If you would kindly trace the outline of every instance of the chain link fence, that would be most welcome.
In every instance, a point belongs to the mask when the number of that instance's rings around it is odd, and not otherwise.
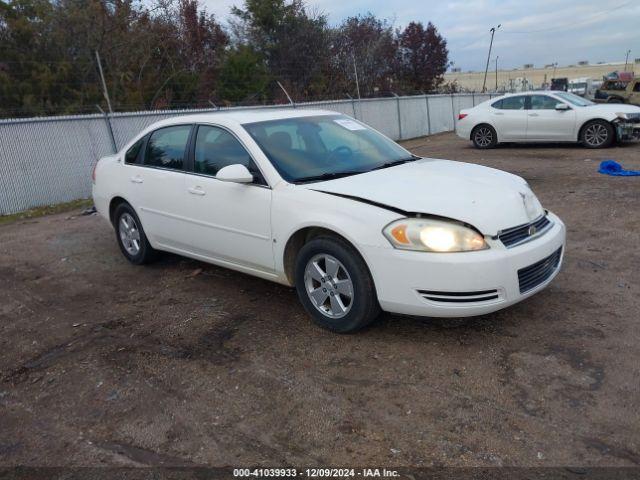
[[[118,151],[136,134],[154,122],[174,116],[225,110],[220,109],[157,111],[0,120],[0,215],[12,214],[35,207],[56,204],[89,197],[91,193],[91,171],[96,161],[101,157]],[[331,110],[351,116],[369,125],[395,140],[404,140],[454,130],[459,110],[471,107],[491,98],[491,94],[452,94],[448,95],[428,95],[311,102],[295,104],[295,108]],[[278,105],[255,107],[231,107],[236,108],[280,108],[289,106]]]

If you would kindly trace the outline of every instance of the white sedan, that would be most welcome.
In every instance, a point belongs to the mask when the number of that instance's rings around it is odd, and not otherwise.
[[[246,110],[172,118],[153,125],[135,137],[120,153],[99,160],[94,171],[93,196],[97,210],[114,226],[121,251],[132,264],[149,263],[161,249],[295,287],[302,305],[318,324],[337,332],[351,332],[370,323],[382,310],[402,314],[442,317],[472,316],[492,312],[525,299],[544,288],[558,274],[564,250],[565,227],[559,218],[543,208],[523,178],[490,168],[452,161],[420,158],[360,122],[334,112],[303,110]]]
[[[516,94],[510,94],[494,98],[469,109],[460,110],[455,132],[462,138],[472,141],[475,146],[482,149],[491,148],[502,142],[578,142],[588,148],[602,148],[610,146],[615,140],[625,140],[640,139],[640,107],[631,105],[615,104],[597,104],[571,93],[558,91],[535,91]]]

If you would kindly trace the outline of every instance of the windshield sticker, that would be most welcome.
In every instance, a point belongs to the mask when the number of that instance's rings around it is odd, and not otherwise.
[[[354,121],[349,119],[337,119],[333,121],[343,127],[353,131],[360,130],[366,130],[366,127],[365,127]]]

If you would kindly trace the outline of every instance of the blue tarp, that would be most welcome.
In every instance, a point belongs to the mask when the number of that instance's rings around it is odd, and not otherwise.
[[[629,170],[625,170],[620,164],[612,160],[606,160],[600,163],[598,173],[614,176],[640,176],[640,171]]]

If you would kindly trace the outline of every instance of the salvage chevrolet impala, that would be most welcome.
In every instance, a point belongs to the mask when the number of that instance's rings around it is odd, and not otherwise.
[[[246,110],[179,117],[154,124],[131,140],[119,153],[100,159],[93,172],[93,195],[97,211],[112,223],[121,252],[132,264],[147,264],[160,251],[168,251],[295,287],[302,305],[319,325],[337,332],[352,332],[372,322],[381,311],[421,316],[454,317],[484,314],[512,305],[542,290],[558,273],[564,252],[565,226],[557,216],[543,208],[523,178],[494,169],[453,161],[419,158],[364,124],[335,112],[289,110]]]

